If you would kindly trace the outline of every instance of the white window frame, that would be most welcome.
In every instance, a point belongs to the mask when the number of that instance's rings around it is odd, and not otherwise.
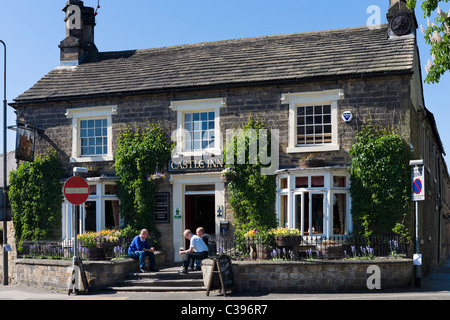
[[[341,88],[334,90],[329,90],[312,92],[290,93],[282,94],[281,100],[282,104],[289,104],[289,129],[287,153],[319,152],[334,151],[339,151],[338,134],[338,118],[337,101],[344,98],[344,92]],[[297,106],[316,106],[318,105],[331,105],[332,137],[332,144],[303,145],[297,145]]]
[[[119,201],[118,195],[114,194],[109,195],[105,194],[105,186],[111,184],[117,184],[117,181],[95,181],[96,178],[87,178],[89,186],[96,186],[96,194],[90,194],[87,201],[96,202],[96,233],[104,229],[105,229],[105,215],[106,201]],[[73,216],[72,205],[65,199],[62,205],[62,234],[64,239],[68,239],[73,238]],[[79,225],[80,234],[86,232],[85,227],[85,221],[86,213],[84,205],[81,205],[80,220],[75,222]],[[120,215],[120,220],[119,224],[123,225],[123,219]],[[94,179],[94,181],[89,180]]]
[[[103,161],[113,161],[112,142],[113,139],[112,134],[112,115],[117,115],[117,106],[101,106],[99,107],[91,107],[67,109],[65,114],[67,118],[72,119],[72,153],[70,159],[70,163]],[[89,155],[85,156],[81,156],[80,124],[81,120],[100,119],[104,119],[107,118],[107,136],[108,140],[107,147],[108,151],[107,154],[91,156]]]
[[[324,194],[324,209],[323,213],[324,217],[323,234],[305,235],[304,232],[308,230],[302,230],[302,235],[307,237],[308,239],[312,239],[317,236],[336,237],[347,237],[352,231],[351,199],[350,190],[350,173],[346,170],[332,170],[328,171],[318,170],[293,170],[287,172],[280,172],[277,177],[277,185],[278,183],[276,202],[276,214],[278,221],[280,221],[281,209],[281,196],[288,196],[288,200],[287,227],[292,228],[303,227],[303,221],[298,221],[296,214],[296,196],[301,195],[303,204],[305,193],[312,194]],[[334,213],[332,204],[333,194],[347,194],[346,211],[346,235],[334,235],[332,227]],[[346,187],[333,187],[333,176],[342,176],[346,177]],[[312,187],[311,184],[313,176],[324,176],[324,187]],[[295,181],[297,177],[308,177],[308,187],[296,188]],[[281,179],[288,178],[288,189],[280,189]],[[310,214],[312,202],[310,200],[309,204],[310,206],[308,214]],[[304,218],[304,212],[302,212],[300,217]]]
[[[171,101],[169,108],[178,113],[177,114],[177,130],[176,137],[172,137],[177,142],[174,156],[201,156],[206,153],[208,153],[217,156],[222,154],[222,140],[220,128],[220,108],[225,107],[226,105],[226,98],[214,98],[212,99],[201,99],[193,100]],[[202,112],[206,112],[209,111],[214,111],[215,120],[214,118],[215,133],[214,148],[210,148],[198,151],[185,151],[185,145],[186,141],[182,134],[184,130],[184,115],[187,113]]]

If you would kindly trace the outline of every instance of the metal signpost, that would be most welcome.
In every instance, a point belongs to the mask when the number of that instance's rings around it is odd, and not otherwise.
[[[424,164],[423,160],[413,160],[409,162],[412,167],[411,181],[412,183],[412,199],[415,203],[415,253],[413,258],[415,269],[415,286],[419,288],[421,287],[421,274],[422,256],[419,252],[419,201],[425,201],[425,181]]]
[[[83,172],[87,172],[87,169],[83,168],[73,168],[74,176],[68,179],[65,183],[63,188],[63,192],[67,201],[72,204],[72,217],[73,239],[73,249],[74,253],[73,260],[73,267],[68,294],[72,293],[76,294],[79,287],[78,280],[81,274],[81,276],[85,290],[87,290],[87,282],[82,263],[77,254],[77,232],[76,205],[80,206],[80,213],[81,211],[81,205],[89,198],[89,186],[85,179],[76,176],[76,173]]]
[[[7,194],[7,110],[6,87],[6,45],[4,41],[0,40],[0,42],[4,48],[4,77],[3,81],[4,87],[3,112],[3,189],[4,197],[6,200]],[[3,222],[3,237],[5,244],[3,247],[3,285],[8,285],[8,254],[6,242],[7,242],[7,221],[6,218]],[[4,201],[3,208],[5,216],[7,209],[6,201]]]

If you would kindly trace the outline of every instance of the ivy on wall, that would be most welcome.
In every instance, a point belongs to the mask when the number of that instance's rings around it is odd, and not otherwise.
[[[119,178],[118,185],[118,197],[120,200],[120,214],[124,221],[127,231],[130,227],[134,232],[144,228],[150,231],[154,230],[153,214],[156,202],[155,191],[155,184],[147,177],[161,169],[170,157],[172,147],[165,132],[159,124],[148,124],[144,129],[139,128],[133,129],[129,126],[120,133],[117,141],[118,145],[115,155],[115,166],[116,173]]]
[[[407,236],[409,232],[407,228],[410,211],[410,172],[409,161],[411,157],[411,151],[404,139],[393,131],[368,124],[363,126],[357,133],[357,141],[349,152],[352,158],[351,173],[352,216],[354,221],[356,234],[365,236],[386,234],[393,232]]]
[[[33,240],[54,239],[60,234],[62,213],[61,211],[63,199],[61,180],[63,176],[63,171],[61,163],[55,151],[51,151],[42,156],[38,155],[33,162],[22,162],[17,169],[11,172],[10,179],[9,197],[12,211],[15,230],[15,235],[19,250],[23,240]]]
[[[246,132],[252,128],[256,134],[256,138],[259,142],[259,129],[267,129],[267,125],[263,119],[255,119],[250,117],[247,122],[240,127],[241,131],[237,130],[235,132],[241,133],[235,135],[233,140],[227,142],[224,151],[226,167],[235,173],[235,179],[228,184],[228,188],[230,196],[230,202],[235,220],[236,234],[241,235],[253,229],[257,229],[261,231],[266,230],[276,227],[277,223],[275,212],[276,188],[276,179],[275,175],[264,175],[260,173],[263,166],[258,156],[254,164],[250,163],[249,154],[250,139]],[[238,142],[240,138],[245,139],[245,163],[238,165]],[[233,146],[234,164],[228,164],[231,162],[226,160],[227,150]],[[268,145],[270,145],[270,133],[268,136]]]

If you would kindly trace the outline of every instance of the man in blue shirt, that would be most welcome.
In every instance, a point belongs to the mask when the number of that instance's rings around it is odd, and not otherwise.
[[[194,260],[202,260],[208,258],[208,248],[201,238],[196,235],[192,234],[192,230],[186,229],[183,234],[186,239],[190,241],[190,248],[187,250],[180,250],[179,254],[185,254],[185,257],[183,265],[183,269],[178,272],[181,274],[188,274],[188,266],[192,271],[194,268]]]
[[[140,233],[140,235],[136,236],[133,240],[128,250],[128,256],[133,259],[138,259],[140,266],[140,271],[145,273],[145,257],[148,256],[149,258],[150,266],[149,271],[154,272],[159,271],[155,267],[155,259],[154,255],[155,249],[150,247],[148,243],[147,238],[149,234],[147,229],[143,229]]]

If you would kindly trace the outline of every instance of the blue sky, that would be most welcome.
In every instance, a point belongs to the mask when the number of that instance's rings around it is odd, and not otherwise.
[[[334,29],[361,26],[365,26],[370,15],[366,13],[369,6],[376,5],[381,8],[381,23],[385,23],[389,0],[317,0],[313,1],[299,0],[172,0],[132,0],[128,1],[110,0],[101,0],[95,33],[95,41],[99,51],[113,51],[150,48],[200,42],[268,35]],[[28,89],[42,77],[59,64],[59,42],[64,39],[64,13],[61,11],[67,0],[48,0],[42,1],[20,0],[0,0],[0,37],[8,46],[8,62],[7,97],[9,102]],[[434,112],[444,148],[447,152],[446,161],[450,165],[450,74],[447,73],[438,84],[424,84],[424,94],[427,108]],[[426,75],[424,67],[430,58],[429,50],[419,29],[418,39],[423,75]],[[427,25],[419,2],[416,13],[419,24]],[[13,150],[15,135],[14,131],[8,131],[8,150]],[[9,107],[8,116],[8,125],[14,124],[15,116]],[[86,6],[96,7],[98,0],[84,0]],[[442,9],[448,12],[450,8],[450,3],[442,4]],[[0,58],[3,62],[3,53]]]

